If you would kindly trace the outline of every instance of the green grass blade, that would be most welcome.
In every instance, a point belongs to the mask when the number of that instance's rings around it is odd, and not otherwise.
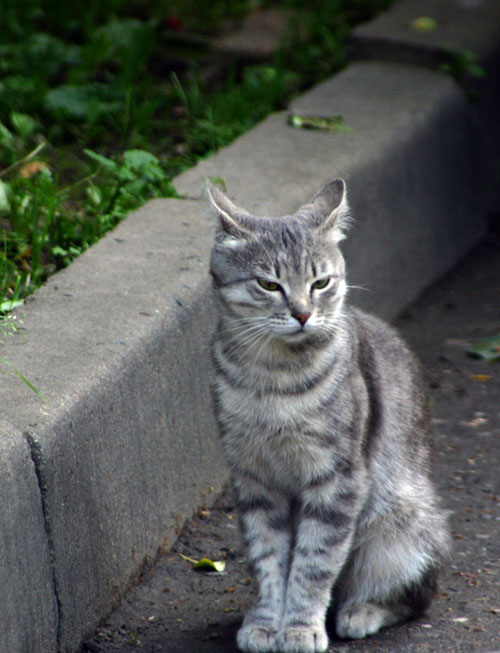
[[[12,370],[0,370],[0,374],[16,375],[45,403],[49,403],[48,399],[44,395],[16,368],[10,363],[6,359],[0,358],[0,362],[9,366]]]

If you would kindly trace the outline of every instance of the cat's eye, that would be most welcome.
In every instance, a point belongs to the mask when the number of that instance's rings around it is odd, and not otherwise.
[[[281,289],[281,287],[278,283],[264,279],[263,279],[258,278],[257,281],[261,287],[268,291],[277,291]]]
[[[314,282],[311,287],[314,290],[319,290],[323,289],[327,287],[330,281],[330,277],[324,277],[326,278],[319,279]]]

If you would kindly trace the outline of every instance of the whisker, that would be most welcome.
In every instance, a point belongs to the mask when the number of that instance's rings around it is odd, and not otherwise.
[[[240,350],[252,351],[257,344],[264,340],[268,333],[265,318],[260,317],[256,319],[254,317],[249,325],[247,318],[242,318],[239,325],[235,325],[230,328],[221,330],[221,332],[234,333],[230,337],[230,342],[229,347],[226,347],[226,354],[230,355]]]
[[[359,285],[346,285],[346,288],[350,290],[350,289],[354,289],[361,290],[369,292],[373,292],[373,289],[370,288],[365,286]]]

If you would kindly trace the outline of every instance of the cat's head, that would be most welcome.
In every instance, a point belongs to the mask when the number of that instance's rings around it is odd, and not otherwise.
[[[338,246],[349,221],[345,184],[342,180],[335,180],[321,190],[294,214],[275,218],[255,217],[229,200],[220,189],[211,184],[207,184],[207,196],[216,221],[215,243],[212,250],[210,270],[222,315],[239,323],[243,330],[269,339],[297,343],[313,338],[327,339],[334,333],[346,290],[344,261]]]

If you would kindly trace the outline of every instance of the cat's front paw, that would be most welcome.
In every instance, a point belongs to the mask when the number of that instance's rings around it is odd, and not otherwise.
[[[238,649],[244,653],[271,653],[278,650],[274,648],[274,644],[277,631],[260,626],[250,624],[244,626],[238,631],[237,638]]]
[[[325,627],[312,626],[294,627],[289,627],[279,632],[275,640],[276,651],[280,653],[324,653],[328,647],[328,638]]]

